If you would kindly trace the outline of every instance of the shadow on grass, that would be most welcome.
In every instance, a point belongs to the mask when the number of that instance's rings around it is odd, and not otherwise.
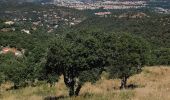
[[[130,84],[125,88],[130,89],[134,89],[139,87],[139,86],[134,84]]]
[[[45,100],[57,100],[66,98],[68,97],[62,96],[57,96],[59,97],[55,96],[48,96],[43,99]]]

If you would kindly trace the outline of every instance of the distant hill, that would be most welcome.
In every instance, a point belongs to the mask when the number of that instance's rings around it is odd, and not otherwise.
[[[168,0],[110,0],[113,1],[170,1]],[[102,1],[107,1],[105,0],[80,0],[78,1],[89,2]]]
[[[35,3],[39,2],[41,3],[42,2],[51,2],[53,0],[0,0],[1,3],[13,3],[14,4],[18,3],[31,2],[37,2]]]
[[[0,3],[3,3],[1,2],[6,3],[13,3],[13,4],[26,2],[30,2],[41,3],[51,2],[54,0],[0,0]],[[170,1],[168,0],[111,0],[114,1]],[[106,1],[104,0],[74,0],[76,1],[87,2],[91,2],[102,1]]]

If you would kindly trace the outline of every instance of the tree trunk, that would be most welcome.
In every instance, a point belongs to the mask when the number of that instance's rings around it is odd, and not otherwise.
[[[74,89],[74,85],[73,85],[69,87],[69,95],[70,97],[75,96]]]
[[[75,82],[74,79],[65,75],[64,76],[64,80],[65,84],[69,89],[69,96],[72,97],[70,96],[75,96],[75,92],[73,91],[75,91],[74,86],[75,86]]]
[[[19,88],[16,84],[15,86],[14,84],[13,89],[19,89]]]
[[[83,86],[79,84],[75,91],[75,96],[78,96],[81,88]]]
[[[127,78],[129,77],[123,77],[121,81],[121,84],[120,89],[125,89],[127,86],[126,87],[127,83]]]

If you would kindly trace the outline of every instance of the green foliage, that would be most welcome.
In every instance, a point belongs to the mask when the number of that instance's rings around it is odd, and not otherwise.
[[[24,82],[25,80],[26,82],[26,67],[24,63],[24,60],[16,58],[13,54],[9,54],[5,55],[0,55],[0,61],[1,59],[0,66],[1,67],[0,70],[1,68],[0,72],[2,76],[0,77],[2,78],[1,82],[9,81],[14,82],[14,85],[17,86],[22,86]]]
[[[137,35],[137,36],[145,38],[146,42],[147,40],[151,46],[151,52],[153,52],[151,58],[152,59],[150,63],[150,65],[164,64],[166,63],[167,66],[167,61],[166,61],[163,63],[162,62],[164,59],[155,55],[156,53],[154,52],[159,51],[160,46],[162,48],[169,48],[170,46],[170,40],[169,36],[170,30],[169,31],[170,23],[170,16],[168,15],[157,14],[152,12],[141,11],[145,13],[150,17],[138,18],[125,18],[107,17],[109,18],[101,17],[94,17],[94,16],[87,19],[78,25],[74,27],[74,29],[79,30],[83,30],[89,32],[103,32],[108,33],[115,32],[118,34],[123,32],[124,33],[131,33]],[[117,16],[128,13],[132,11],[126,12],[123,11],[118,14],[113,13]],[[139,13],[139,11],[135,11],[137,12],[132,12],[133,13]]]
[[[110,72],[110,77],[115,78],[120,78],[122,79],[127,78],[141,71],[141,68],[149,62],[150,51],[149,46],[146,41],[142,38],[135,36],[131,34],[124,33],[120,34],[112,33],[90,33],[83,31],[79,31],[81,32],[74,32],[68,33],[64,36],[62,37],[58,37],[55,42],[52,43],[49,49],[48,55],[47,58],[47,62],[45,70],[48,77],[51,81],[52,76],[58,75],[59,77],[62,73],[64,76],[64,80],[67,87],[69,87],[70,91],[70,96],[74,95],[74,88],[75,84],[83,85],[84,82],[90,82],[94,83],[98,80],[100,75],[104,69],[108,69],[109,74]]]
[[[85,82],[90,81],[88,82],[93,82],[97,80],[99,77],[103,67],[105,64],[103,54],[104,56],[104,52],[102,50],[102,46],[100,40],[91,34],[85,33],[81,33],[73,32],[75,33],[70,33],[66,34],[63,38],[59,38],[50,46],[48,55],[47,60],[46,70],[48,75],[53,73],[59,75],[63,74],[65,83],[70,89],[71,93],[70,91],[70,96],[74,95],[74,92],[72,95],[71,91],[75,91],[71,89],[73,88],[74,90],[74,86],[76,83],[77,78],[79,80],[78,84],[81,85]]]
[[[0,75],[0,84],[4,82],[5,82],[5,76],[3,72],[1,70]]]
[[[81,72],[79,75],[79,80],[81,84],[86,83],[84,82],[89,82],[94,83],[98,80],[100,79],[100,75],[102,70],[98,68],[94,68],[96,69],[93,69]]]
[[[155,63],[158,65],[170,65],[170,48],[160,48],[153,51],[153,53],[154,57],[152,58],[156,58],[152,60],[154,60],[154,64]]]
[[[81,23],[76,26],[72,27],[68,27],[64,26],[62,21],[58,23],[60,27],[57,29],[57,33],[45,33],[46,28],[38,28],[37,31],[31,32],[33,34],[27,34],[19,32],[22,28],[28,27],[28,28],[32,27],[29,21],[21,24],[17,24],[17,23],[13,26],[4,25],[0,19],[0,28],[16,27],[16,32],[0,32],[0,46],[6,47],[13,47],[21,50],[24,49],[25,51],[23,58],[19,58],[11,54],[0,55],[0,83],[8,81],[13,81],[16,87],[22,86],[26,86],[29,82],[33,84],[35,80],[44,80],[50,83],[58,81],[60,75],[64,74],[64,81],[66,85],[70,91],[70,96],[74,95],[78,95],[82,85],[86,82],[90,82],[95,83],[100,77],[101,72],[106,69],[110,74],[110,78],[119,78],[123,80],[121,86],[125,87],[127,79],[131,76],[140,72],[142,67],[145,65],[156,65],[154,64],[163,65],[170,65],[170,48],[169,50],[170,44],[169,25],[170,19],[169,15],[160,15],[149,13],[149,18],[134,19],[126,18],[118,18],[111,16],[107,17],[98,17],[94,16],[90,17]],[[69,16],[74,16],[75,18],[84,17],[84,13],[94,13],[101,10],[83,11],[81,13],[77,10],[59,7],[50,6],[32,5],[31,10],[38,10],[42,11],[53,8],[54,11],[58,11],[58,13],[64,13],[65,16],[62,18],[69,18]],[[14,5],[10,8],[5,8],[5,10],[14,10],[21,9],[21,11],[30,11],[30,4],[26,4],[25,6],[14,6]],[[31,18],[35,21],[37,17],[34,15],[30,14]],[[122,12],[117,10],[116,15],[122,14]],[[149,47],[151,44],[151,50]],[[150,57],[150,52],[152,54]],[[133,34],[126,34],[131,33]]]
[[[112,45],[115,47],[109,48],[112,53],[110,53],[109,58],[109,60],[111,64],[109,68],[108,69],[111,78],[118,78],[122,79],[122,88],[124,88],[126,84],[127,78],[129,78],[131,76],[140,72],[142,67],[147,64],[148,64],[150,54],[149,53],[149,47],[146,42],[142,38],[138,37],[128,34],[118,34],[120,35],[115,35],[117,39],[115,42],[111,41]]]
[[[41,33],[41,31],[38,32],[30,35],[24,33],[16,32],[6,32],[0,33],[1,34],[0,41],[0,45],[4,47],[13,47],[19,49],[17,50],[21,50],[23,49],[25,51],[23,57],[17,57],[11,54],[10,56],[5,54],[4,55],[0,55],[1,56],[0,63],[1,61],[0,66],[2,69],[1,71],[0,69],[0,74],[2,74],[2,76],[0,78],[2,78],[3,82],[10,81],[14,82],[17,86],[17,87],[24,86],[33,84],[35,80],[42,80],[43,76],[43,67],[45,63],[45,57],[49,42],[51,39],[55,38],[54,34],[51,34]]]

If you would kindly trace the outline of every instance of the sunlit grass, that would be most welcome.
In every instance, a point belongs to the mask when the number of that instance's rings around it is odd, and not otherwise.
[[[49,97],[54,98],[60,98],[60,100],[170,100],[170,67],[166,66],[168,67],[163,66],[159,67],[158,66],[156,67],[146,67],[144,68],[142,73],[133,76],[128,80],[128,84],[133,84],[137,86],[136,88],[132,89],[119,90],[120,80],[116,79],[117,80],[109,80],[104,77],[95,84],[87,83],[83,86],[80,92],[80,96],[76,97],[69,98],[68,95],[68,91],[64,84],[63,79],[63,77],[55,86],[51,87],[48,87],[50,86],[46,84],[36,87],[28,87],[16,90],[12,90],[3,92],[1,90],[0,95],[0,100],[42,100]],[[108,76],[105,73],[104,76]]]

